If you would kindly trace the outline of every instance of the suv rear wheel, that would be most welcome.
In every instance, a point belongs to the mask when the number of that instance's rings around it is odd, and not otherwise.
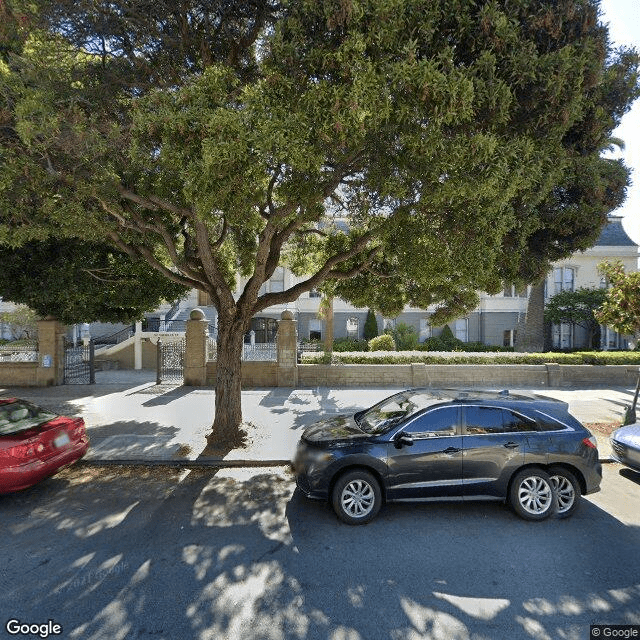
[[[543,520],[555,513],[557,506],[557,496],[550,475],[542,469],[532,467],[520,471],[513,477],[509,493],[510,503],[517,514],[524,519],[536,521]]]
[[[556,516],[559,518],[565,518],[570,516],[574,512],[578,505],[581,494],[580,486],[577,480],[573,474],[562,467],[556,466],[552,466],[549,470],[549,474],[553,483],[557,496],[557,503],[558,501]]]

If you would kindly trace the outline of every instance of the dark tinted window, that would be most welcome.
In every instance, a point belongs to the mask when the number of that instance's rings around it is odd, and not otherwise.
[[[491,407],[470,406],[466,408],[466,433],[472,434],[507,433],[529,431],[537,431],[535,422],[506,409]]]
[[[503,417],[505,431],[513,432],[532,431],[538,431],[537,426],[535,421],[514,413],[508,410],[503,410]]]
[[[415,437],[431,437],[438,436],[455,435],[458,421],[458,407],[444,407],[431,410],[417,418],[403,430],[404,432],[410,434]]]
[[[535,419],[538,425],[538,429],[542,431],[555,431],[568,429],[566,425],[558,421],[554,418],[546,414],[544,414],[538,411],[535,411]]]
[[[504,412],[501,408],[471,406],[465,408],[466,414],[466,432],[469,434],[478,434],[501,433],[505,433],[505,426],[503,416]]]

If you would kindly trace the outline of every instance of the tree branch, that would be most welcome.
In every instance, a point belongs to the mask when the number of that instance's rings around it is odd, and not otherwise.
[[[334,269],[337,265],[354,257],[366,249],[367,243],[375,237],[375,231],[369,231],[358,239],[350,249],[327,259],[323,266],[310,278],[295,285],[286,291],[266,294],[258,299],[252,310],[254,314],[272,305],[283,304],[294,301],[303,293],[315,288],[327,278],[336,279],[346,279],[354,276],[367,268],[375,256],[380,251],[380,247],[375,247],[371,249],[363,262],[346,272],[342,272]]]

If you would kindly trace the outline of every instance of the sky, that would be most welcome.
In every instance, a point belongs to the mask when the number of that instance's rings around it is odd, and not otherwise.
[[[614,131],[613,136],[625,141],[625,150],[616,152],[613,156],[624,158],[626,165],[632,170],[631,179],[632,183],[627,192],[627,197],[623,206],[611,214],[624,216],[623,225],[629,235],[636,243],[640,243],[640,100],[636,100],[631,110],[624,116],[620,126]],[[621,45],[633,46],[640,51],[640,0],[601,0],[602,20],[609,25],[610,38],[614,46]]]

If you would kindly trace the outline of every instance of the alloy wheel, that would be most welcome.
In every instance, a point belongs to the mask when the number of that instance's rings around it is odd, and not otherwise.
[[[524,478],[521,482],[518,489],[518,500],[522,508],[527,512],[533,515],[538,516],[548,511],[553,500],[553,490],[549,483],[543,478],[538,476],[532,475]]]
[[[356,518],[361,518],[367,516],[373,509],[375,502],[375,494],[372,486],[367,482],[361,479],[354,479],[347,484],[343,489],[340,497],[342,509],[350,516]]]
[[[575,500],[575,493],[574,488],[569,479],[561,475],[552,475],[551,479],[556,490],[558,503],[558,516],[570,510]]]

